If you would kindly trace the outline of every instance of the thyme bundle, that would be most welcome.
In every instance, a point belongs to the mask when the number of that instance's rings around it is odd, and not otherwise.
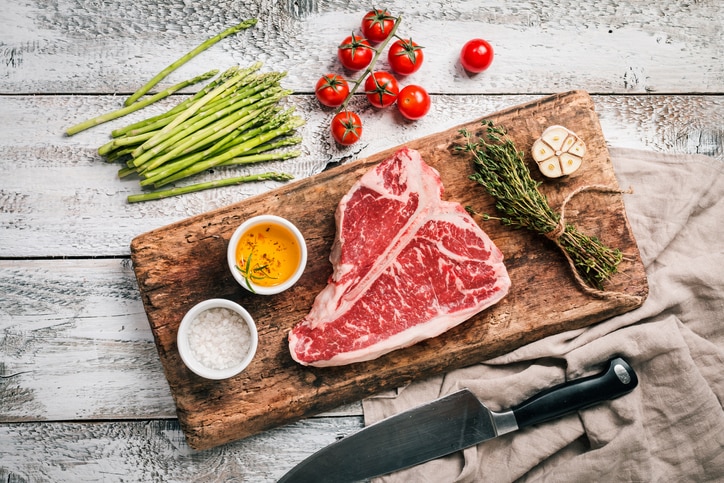
[[[459,130],[465,139],[465,144],[455,149],[472,153],[475,171],[469,178],[484,186],[488,192],[496,201],[495,207],[505,216],[498,218],[483,214],[484,219],[497,219],[505,225],[517,228],[525,228],[543,235],[555,242],[563,251],[579,282],[592,293],[597,293],[589,287],[602,290],[603,284],[616,272],[623,256],[619,250],[608,247],[595,237],[583,234],[574,225],[565,222],[562,214],[557,213],[550,207],[546,198],[538,189],[541,183],[533,180],[524,159],[523,153],[518,151],[502,127],[496,126],[490,121],[484,119],[485,135],[475,140],[467,129]],[[474,211],[468,207],[469,212]]]

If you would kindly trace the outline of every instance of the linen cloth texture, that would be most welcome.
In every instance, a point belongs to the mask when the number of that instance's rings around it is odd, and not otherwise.
[[[600,372],[612,356],[621,355],[631,364],[640,379],[637,389],[622,397],[556,420],[514,432],[433,461],[378,478],[374,482],[571,482],[689,482],[724,481],[724,237],[724,163],[702,155],[671,155],[612,147],[610,154],[621,189],[633,188],[633,194],[623,194],[627,214],[646,269],[650,293],[642,307],[586,328],[560,333],[535,342],[500,357],[413,384],[363,401],[365,425],[467,386],[492,410],[508,409],[547,387]]]

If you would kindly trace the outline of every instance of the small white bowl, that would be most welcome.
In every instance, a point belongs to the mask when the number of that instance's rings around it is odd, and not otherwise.
[[[258,333],[254,320],[244,308],[234,302],[224,299],[210,299],[199,303],[190,309],[183,318],[179,327],[177,337],[177,344],[179,353],[185,365],[196,374],[207,379],[219,380],[229,378],[238,374],[247,367],[255,355],[258,345]],[[219,308],[225,308],[239,315],[249,332],[247,341],[238,340],[238,351],[243,351],[243,356],[231,366],[220,368],[209,367],[202,362],[205,357],[196,357],[199,351],[191,346],[195,338],[192,332],[192,324],[203,312]],[[220,333],[219,340],[213,339],[208,341],[206,349],[210,348],[216,351],[232,352],[237,349],[233,343],[237,342],[229,335]],[[207,327],[204,334],[211,337],[214,331],[225,332],[217,327]]]
[[[251,218],[242,223],[234,232],[229,242],[227,249],[227,260],[229,268],[234,278],[241,286],[255,294],[266,295],[277,294],[286,290],[293,286],[299,279],[303,273],[306,266],[308,253],[306,243],[304,237],[296,226],[284,218],[273,215],[260,215]],[[291,276],[284,281],[278,284],[269,286],[264,286],[247,279],[237,266],[236,251],[238,243],[246,232],[258,225],[264,224],[272,224],[277,225],[289,231],[295,240],[300,250],[300,260],[295,270]]]

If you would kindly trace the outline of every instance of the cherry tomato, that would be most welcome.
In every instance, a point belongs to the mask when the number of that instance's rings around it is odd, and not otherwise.
[[[341,105],[345,100],[349,93],[349,86],[346,80],[336,74],[328,74],[321,77],[317,82],[315,88],[315,94],[320,103],[329,107],[336,107]]]
[[[368,76],[365,82],[365,93],[370,103],[374,106],[380,108],[386,107],[394,103],[397,98],[399,91],[399,86],[397,81],[393,75],[387,72],[381,71],[377,71]]]
[[[337,114],[334,117],[331,124],[332,135],[336,142],[342,145],[351,145],[357,142],[360,138],[362,134],[362,125],[360,117],[356,113],[349,111],[342,111]]]
[[[362,33],[369,41],[376,44],[384,41],[393,30],[396,18],[392,17],[388,11],[383,9],[373,9],[364,16],[361,27]]]
[[[417,85],[408,85],[401,90],[397,99],[397,106],[400,113],[406,118],[412,120],[416,120],[425,116],[429,111],[431,104],[430,97],[425,89]]]
[[[363,69],[369,65],[373,56],[373,51],[368,41],[364,38],[352,34],[343,41],[338,47],[338,58],[344,67],[353,70],[359,70]]]
[[[394,42],[390,47],[388,54],[388,62],[393,71],[402,75],[409,75],[417,71],[422,65],[424,57],[422,47],[411,40],[401,39]]]
[[[484,71],[490,66],[493,60],[494,54],[492,46],[488,42],[483,39],[473,39],[466,43],[461,50],[460,59],[463,67],[470,72],[477,73]]]

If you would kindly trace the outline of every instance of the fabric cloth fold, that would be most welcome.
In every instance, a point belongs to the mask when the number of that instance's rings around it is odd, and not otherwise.
[[[366,425],[467,386],[494,411],[512,406],[545,388],[601,371],[603,363],[617,354],[625,357],[637,373],[640,385],[630,394],[559,419],[515,432],[418,466],[373,480],[377,482],[468,482],[545,481],[566,482],[595,481],[724,481],[724,212],[724,162],[700,155],[670,155],[645,151],[611,148],[610,153],[620,187],[633,187],[633,194],[623,195],[627,212],[646,270],[651,293],[640,308],[583,329],[553,335],[496,358],[362,401]]]

